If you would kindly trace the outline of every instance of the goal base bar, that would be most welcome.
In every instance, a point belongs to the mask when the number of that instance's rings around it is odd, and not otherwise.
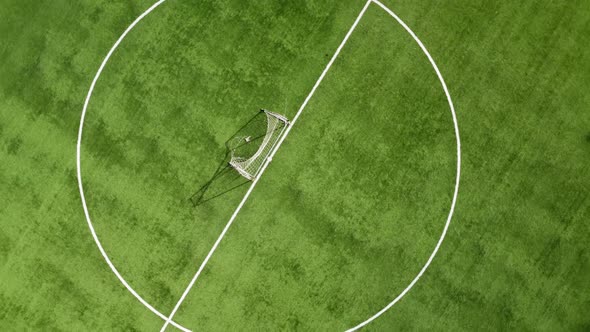
[[[286,124],[284,125],[289,125],[290,123],[290,122],[284,115],[266,110],[265,109],[261,109],[261,111],[267,114],[271,115],[276,118]]]
[[[236,170],[239,174],[251,181],[254,180],[255,177],[254,177],[245,171],[238,165],[235,162],[231,161],[230,160],[229,164],[232,168]]]

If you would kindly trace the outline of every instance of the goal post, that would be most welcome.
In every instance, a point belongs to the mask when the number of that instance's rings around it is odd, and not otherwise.
[[[263,109],[264,117],[266,124],[266,129],[265,133],[248,133],[251,135],[238,136],[233,139],[233,146],[230,147],[231,157],[229,164],[234,169],[241,175],[250,180],[256,179],[262,167],[278,142],[289,125],[289,120],[283,115]]]

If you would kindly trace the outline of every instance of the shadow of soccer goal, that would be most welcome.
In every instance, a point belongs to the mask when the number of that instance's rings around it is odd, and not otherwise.
[[[240,187],[249,182],[255,180],[276,145],[289,125],[289,120],[283,115],[262,109],[248,121],[225,142],[226,152],[224,157],[217,169],[212,176],[190,199],[195,207]]]
[[[266,115],[262,112],[258,112],[252,117],[225,142],[226,151],[217,168],[208,181],[201,185],[197,191],[191,195],[190,202],[196,207],[230,192],[251,182],[244,177],[232,167],[230,165],[232,151],[238,151],[243,154],[254,153],[262,141],[266,134],[267,130]]]

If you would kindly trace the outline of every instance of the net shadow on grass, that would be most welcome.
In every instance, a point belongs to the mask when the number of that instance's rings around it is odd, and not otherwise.
[[[253,150],[257,149],[266,133],[266,119],[265,114],[261,111],[254,115],[225,142],[226,151],[217,168],[213,173],[209,180],[202,184],[196,192],[192,194],[189,200],[195,208],[196,207],[239,188],[251,182],[242,176],[229,165],[231,157],[231,152],[237,149],[248,150]]]
[[[230,192],[250,182],[234,171],[232,167],[228,165],[229,158],[229,154],[226,154],[226,156],[220,164],[210,179],[204,184],[191,196],[190,200],[193,206],[196,207]]]

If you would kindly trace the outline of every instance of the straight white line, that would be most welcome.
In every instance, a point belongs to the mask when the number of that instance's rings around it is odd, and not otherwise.
[[[160,331],[163,332],[171,321],[182,303],[188,294],[211,257],[245,203],[264,172],[272,160],[273,157],[280,147],[290,132],[297,120],[317,89],[336,59],[372,1],[368,0],[331,59],[296,114],[285,132],[265,162],[259,174],[254,180],[240,203],[234,212],[220,235],[209,252],[179,300]]]

